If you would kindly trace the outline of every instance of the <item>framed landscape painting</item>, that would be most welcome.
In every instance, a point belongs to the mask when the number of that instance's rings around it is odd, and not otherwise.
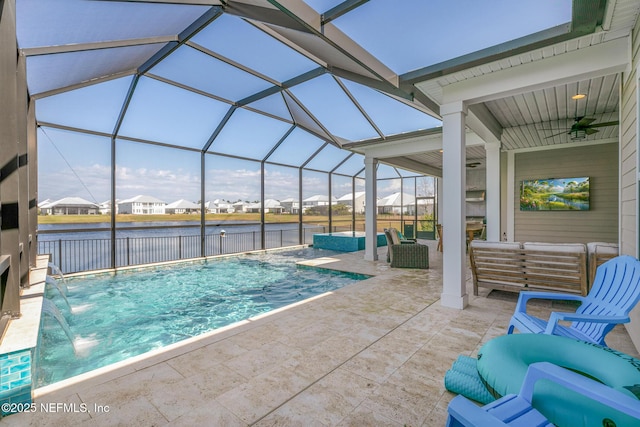
[[[525,211],[570,210],[575,210],[582,211],[590,209],[590,188],[589,177],[577,177],[575,178],[557,178],[526,180],[522,180],[520,199],[520,210]]]

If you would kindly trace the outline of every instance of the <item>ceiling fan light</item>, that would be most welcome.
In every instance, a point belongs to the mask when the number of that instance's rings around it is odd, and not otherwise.
[[[586,131],[583,129],[575,129],[570,132],[571,138],[571,140],[578,140],[585,139],[586,137]]]

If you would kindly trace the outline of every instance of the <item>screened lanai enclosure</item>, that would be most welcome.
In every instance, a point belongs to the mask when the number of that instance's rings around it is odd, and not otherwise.
[[[15,28],[7,26],[7,38],[15,33],[19,56],[17,81],[29,95],[25,109],[30,149],[30,171],[37,164],[37,191],[29,189],[29,212],[37,204],[37,239],[22,235],[21,240],[37,241],[37,252],[50,254],[65,272],[88,270],[310,243],[314,233],[364,229],[365,217],[380,230],[392,226],[415,238],[433,238],[437,213],[437,179],[443,172],[441,101],[418,83],[425,78],[453,73],[460,65],[503,58],[506,52],[544,40],[560,40],[582,30],[583,14],[572,14],[572,1],[470,2],[412,2],[393,4],[377,0],[17,0],[0,4],[15,15]],[[474,135],[467,139],[465,158],[471,165],[484,165],[484,142]],[[375,157],[366,149],[389,146],[392,154]],[[407,141],[419,148],[408,154],[395,150]],[[463,37],[473,27],[479,37]],[[473,117],[487,116],[475,108]],[[487,31],[498,24],[501,31]],[[527,15],[527,21],[512,18]]]
[[[266,2],[188,2],[181,4],[63,0],[46,2],[17,1],[17,41],[26,59],[28,88],[35,103],[38,149],[38,252],[49,253],[65,273],[310,243],[314,233],[364,229],[364,155],[342,148],[346,142],[374,140],[442,125],[423,105],[385,81],[386,67],[371,58],[367,63],[306,26],[283,7]],[[378,164],[378,198],[394,198],[378,210],[379,228],[393,226],[413,236],[433,238],[435,215],[435,179],[418,171]]]

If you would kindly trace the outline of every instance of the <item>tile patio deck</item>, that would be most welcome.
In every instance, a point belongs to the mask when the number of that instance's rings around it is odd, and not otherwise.
[[[442,258],[430,241],[430,270],[391,269],[386,262],[386,247],[379,248],[379,262],[364,262],[362,252],[347,253],[326,261],[324,266],[377,276],[312,300],[212,333],[82,376],[83,382],[68,381],[37,390],[35,398],[37,412],[12,415],[0,420],[0,426],[30,426],[196,426],[443,426],[446,418],[446,407],[453,395],[444,389],[443,376],[460,353],[474,355],[484,342],[504,333],[515,306],[515,296],[506,294],[472,297],[469,279],[470,306],[462,311],[440,306]],[[610,334],[608,340],[611,347],[638,356],[624,328],[618,327]],[[541,314],[549,311],[550,306],[541,304],[535,307]]]

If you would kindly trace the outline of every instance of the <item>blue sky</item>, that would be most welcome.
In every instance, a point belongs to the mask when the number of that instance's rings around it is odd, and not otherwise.
[[[257,71],[257,77],[189,46],[182,46],[138,81],[118,134],[125,137],[201,150],[235,101],[318,67],[316,63],[294,51],[235,16],[226,14],[191,39],[196,45]],[[391,8],[388,1],[372,0],[332,22],[398,74],[400,74],[570,21],[571,0],[495,0],[478,2],[473,0],[396,0]],[[237,109],[209,150],[260,161],[290,129],[294,120],[321,131],[308,114],[315,116],[330,133],[350,141],[378,137],[376,130],[349,99],[344,89],[366,110],[368,116],[385,135],[440,126],[440,121],[365,86],[326,74],[290,88],[291,95],[304,104],[304,109],[277,94],[248,105],[257,111]],[[110,199],[111,138],[45,128],[39,132],[39,200],[76,196],[99,202]],[[181,198],[195,201],[200,199],[200,153],[120,140],[116,141],[117,199],[146,194],[171,202]],[[111,135],[133,78],[129,76],[40,99],[36,102],[37,120]],[[104,12],[105,3],[67,0],[56,4],[54,20],[36,2],[24,0],[19,5],[19,39],[29,47],[90,41],[78,28],[69,26],[78,7],[88,16]],[[205,169],[206,199],[257,200],[260,196],[259,177],[260,163],[226,157],[207,155]],[[297,197],[297,167],[326,142],[297,128],[268,159],[291,167],[268,166],[267,198]],[[159,5],[118,3],[124,9],[85,23],[94,27],[92,32],[112,39],[149,36],[165,22],[148,22],[148,12]],[[307,166],[327,171],[333,169],[348,154],[330,146]],[[311,171],[304,176],[304,197],[327,193],[328,180]],[[341,2],[336,0],[307,0],[310,6],[322,13]],[[361,155],[341,168],[348,174],[356,173],[363,167]],[[381,197],[400,190],[394,179],[378,187]],[[114,22],[124,19],[140,26],[137,30],[113,28]],[[37,28],[38,22],[55,30],[48,40]],[[341,189],[351,191],[345,183],[332,189],[337,197]],[[168,20],[167,15],[156,11],[158,21]],[[20,25],[27,20],[30,31],[21,31]],[[394,176],[383,167],[380,176]],[[181,13],[188,9],[164,6]],[[52,69],[50,78],[55,79],[57,71]],[[161,79],[172,81],[177,85],[168,84]]]
[[[450,59],[571,21],[571,0],[395,0],[392,4],[387,0],[370,0],[352,13],[348,13],[333,21],[335,25],[397,73],[401,74]],[[335,0],[306,0],[308,4],[321,13],[342,2]]]

